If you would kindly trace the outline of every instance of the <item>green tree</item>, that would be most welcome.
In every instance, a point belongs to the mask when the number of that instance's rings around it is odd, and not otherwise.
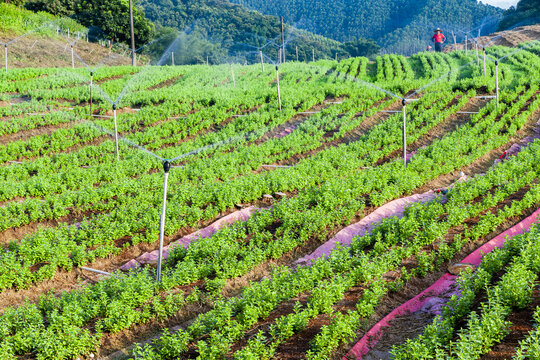
[[[375,41],[361,38],[359,39],[354,38],[352,41],[345,42],[344,45],[345,50],[352,56],[356,57],[359,56],[372,56],[379,53],[380,47]]]
[[[93,26],[98,28],[105,32],[113,41],[129,43],[130,37],[129,6],[129,0],[82,0],[75,3],[75,13],[74,17],[82,24],[89,27]],[[143,45],[152,39],[154,32],[154,25],[145,17],[144,13],[138,6],[134,6],[134,17],[135,37],[137,46]]]
[[[12,4],[13,5],[19,6],[24,4],[26,0],[0,0],[0,3]]]
[[[25,5],[26,8],[33,11],[44,11],[55,15],[64,16],[73,16],[74,14],[75,0],[34,0],[32,1],[27,1]]]

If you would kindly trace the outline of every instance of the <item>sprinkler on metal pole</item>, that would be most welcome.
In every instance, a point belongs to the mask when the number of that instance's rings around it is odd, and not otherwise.
[[[207,54],[206,60],[206,64],[208,67],[209,63],[209,57]]]
[[[172,66],[176,65],[175,64],[174,59],[174,52],[171,52],[171,56]]]
[[[496,95],[496,100],[497,108],[499,105],[499,75],[498,66],[499,62],[497,61],[495,61],[495,77]]]
[[[230,64],[230,66],[232,78],[233,83],[235,88],[236,88],[236,85],[235,76],[232,64]]]
[[[265,71],[264,64],[263,53],[261,49],[260,54],[260,56],[262,69],[263,73]]]
[[[5,66],[6,74],[8,74],[8,45],[6,44],[4,44],[5,50]]]
[[[484,76],[486,76],[486,51],[484,46],[483,48],[483,64]]]
[[[74,49],[72,44],[71,47],[71,53],[72,65],[72,69],[76,68],[75,67],[74,58]]]
[[[279,68],[276,64],[276,80],[277,88],[278,102],[280,112],[282,110],[281,97],[280,93],[279,76]]]
[[[468,44],[467,45],[468,39],[467,35],[465,35],[465,36],[465,56],[467,56]]]
[[[114,123],[115,137],[116,149],[116,153],[117,161],[119,161],[119,152],[118,139],[117,120],[117,114],[116,110],[117,108],[116,104],[113,104],[113,111]]]
[[[163,255],[163,249],[164,231],[166,211],[167,191],[168,180],[169,172],[171,166],[169,161],[165,160],[163,164],[164,174],[164,186],[162,207],[162,211],[160,219],[160,224],[159,247],[158,259],[157,272],[157,282],[161,282],[161,275]]]
[[[312,50],[312,61],[315,62],[315,52],[313,47]]]
[[[403,157],[404,165],[406,168],[407,164],[407,152],[406,133],[406,106],[407,100],[402,98],[403,123],[402,133],[403,137]]]
[[[455,33],[452,31],[452,34],[454,42],[454,49],[457,50],[457,42]]]
[[[90,114],[92,114],[93,96],[93,71],[91,71],[90,74]]]
[[[296,61],[298,62],[299,61],[298,46],[296,46]]]

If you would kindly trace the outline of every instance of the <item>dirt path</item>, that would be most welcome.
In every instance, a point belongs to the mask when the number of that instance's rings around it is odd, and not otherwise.
[[[479,37],[477,41],[482,46],[500,46],[515,47],[521,44],[521,43],[540,39],[540,24],[527,26],[518,27],[511,30],[498,32],[485,36]],[[452,40],[450,35],[448,38],[448,45],[444,47],[444,52],[447,53],[456,50],[465,50],[465,43],[459,43],[455,45],[451,42]],[[475,42],[472,40],[467,40],[467,47],[470,51],[475,49]]]

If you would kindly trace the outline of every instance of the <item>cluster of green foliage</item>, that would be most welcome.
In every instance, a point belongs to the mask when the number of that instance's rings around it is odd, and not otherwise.
[[[512,7],[504,13],[504,17],[499,24],[499,30],[504,30],[518,26],[521,26],[535,24],[540,22],[540,3],[536,0],[520,0],[516,7]]]
[[[403,53],[411,53],[421,51],[429,44],[432,33],[434,27],[440,27],[447,31],[453,29],[473,27],[487,21],[493,27],[487,26],[483,27],[485,31],[493,30],[494,24],[485,19],[500,16],[503,10],[479,3],[475,0],[446,0],[442,1],[428,0],[385,0],[357,1],[347,0],[327,1],[323,0],[290,2],[285,0],[268,1],[262,0],[232,0],[232,1],[260,11],[265,14],[284,16],[285,20],[307,30],[341,41],[349,40],[353,36],[372,38],[380,45],[391,51],[399,51]]]
[[[281,28],[280,19],[275,16],[265,16],[255,11],[248,10],[241,6],[220,0],[184,0],[180,1],[164,0],[140,0],[146,14],[158,26],[157,42],[149,51],[160,55],[175,41],[170,50],[174,51],[179,63],[187,64],[204,62],[208,56],[210,63],[221,63],[233,57],[241,61],[258,61],[258,50],[273,39],[274,43],[264,48],[265,55],[273,59],[278,59],[278,47],[281,43],[280,34]],[[296,52],[298,47],[298,60],[303,61],[312,59],[314,50],[316,59],[355,56],[369,56],[378,53],[379,47],[375,42],[361,38],[352,40],[345,44],[293,28],[286,25],[287,59],[296,59]]]
[[[83,25],[89,27],[91,31],[91,35],[98,36],[105,34],[114,42],[123,42],[127,43],[130,39],[129,6],[129,0],[85,0],[81,1],[67,0],[28,0],[25,4],[26,8],[35,11],[43,11],[51,13],[55,15],[71,17]],[[140,45],[145,44],[153,38],[154,32],[154,25],[145,16],[142,10],[138,6],[134,6],[133,10],[136,42]]]
[[[40,28],[40,32],[46,32],[51,29],[43,25],[54,24],[60,27],[64,27],[69,28],[74,31],[78,31],[85,32],[86,29],[75,21],[68,18],[59,18],[46,12],[38,12],[36,13],[22,9],[8,2],[0,1],[0,31],[3,35],[8,37],[20,35],[28,31]]]

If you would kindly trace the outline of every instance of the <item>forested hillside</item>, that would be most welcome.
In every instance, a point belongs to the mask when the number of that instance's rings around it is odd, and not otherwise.
[[[265,16],[235,4],[220,0],[142,0],[138,2],[143,8],[147,17],[153,21],[163,36],[163,43],[167,43],[176,38],[172,48],[182,63],[193,63],[205,61],[207,56],[210,62],[220,63],[226,60],[244,60],[246,56],[249,61],[259,57],[258,49],[264,46],[264,54],[275,60],[278,56],[281,26],[279,18],[275,16]],[[314,49],[316,59],[340,57],[370,55],[378,52],[378,47],[374,42],[361,39],[352,41],[345,44],[292,28],[286,24],[287,58],[296,60],[296,47],[298,47],[299,60],[312,60]],[[273,39],[273,44],[268,42]]]
[[[516,7],[511,8],[504,13],[504,17],[499,26],[499,30],[504,30],[518,26],[531,25],[538,23],[540,23],[540,1],[536,0],[520,0]]]
[[[320,0],[297,0],[293,1],[283,0],[268,1],[264,0],[230,0],[266,14],[284,16],[285,20],[301,28],[341,41],[346,41],[355,36],[371,38],[375,40],[389,51],[397,51],[407,53],[423,50],[429,41],[434,27],[440,27],[447,31],[465,28],[470,29],[483,23],[483,29],[486,33],[495,29],[497,25],[497,19],[502,15],[502,10],[488,5],[484,5],[474,0],[339,0],[332,1]]]

